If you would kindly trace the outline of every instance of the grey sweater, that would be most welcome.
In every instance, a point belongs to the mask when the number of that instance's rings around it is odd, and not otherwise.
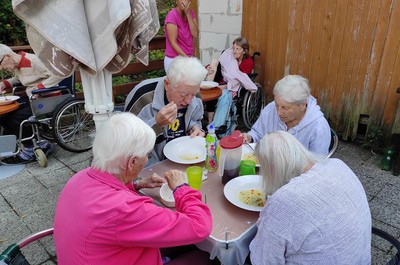
[[[250,246],[252,264],[256,265],[263,264],[305,264],[310,265],[315,264],[334,265],[371,264],[371,215],[365,192],[361,183],[348,166],[338,159],[328,159],[314,165],[309,171],[293,179],[274,193],[268,200],[266,205],[261,212],[257,225],[258,231]]]

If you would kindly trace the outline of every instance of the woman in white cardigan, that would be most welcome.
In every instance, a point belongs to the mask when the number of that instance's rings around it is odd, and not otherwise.
[[[264,187],[265,193],[270,195],[257,223],[258,231],[250,246],[252,264],[256,265],[263,264],[308,264],[340,265],[357,264],[370,264],[371,232],[371,215],[366,195],[362,185],[350,168],[339,159],[320,159],[306,149],[295,137],[285,131],[277,131],[272,133],[265,135],[255,148],[255,153],[260,162],[260,169],[264,179]]]

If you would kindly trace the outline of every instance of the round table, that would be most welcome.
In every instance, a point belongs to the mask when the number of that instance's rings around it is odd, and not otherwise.
[[[213,87],[215,88],[207,89],[200,89],[200,92],[203,102],[207,102],[208,101],[217,99],[221,96],[222,92],[222,90],[218,87]]]
[[[10,104],[4,105],[2,105],[0,107],[0,115],[8,113],[15,110],[19,108],[19,103],[16,101]]]

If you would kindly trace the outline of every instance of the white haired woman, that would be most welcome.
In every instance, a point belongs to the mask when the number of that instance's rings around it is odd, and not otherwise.
[[[286,131],[295,136],[308,150],[325,156],[329,153],[329,149],[331,138],[330,126],[321,111],[316,99],[311,94],[308,79],[298,75],[287,75],[276,83],[273,91],[274,97],[274,101],[268,104],[262,111],[260,116],[247,134],[243,134],[245,142],[257,142],[266,134],[273,131],[280,130]]]
[[[58,264],[163,264],[159,248],[165,248],[196,243],[205,239],[211,233],[212,225],[211,215],[208,207],[201,200],[201,193],[190,188],[185,182],[183,172],[174,170],[165,173],[165,179],[155,174],[142,179],[137,177],[147,161],[147,156],[154,146],[155,140],[155,132],[140,119],[131,113],[114,114],[97,132],[93,145],[93,157],[92,166],[79,172],[69,180],[62,191],[57,204],[54,225],[54,235]],[[173,191],[176,204],[176,212],[155,205],[152,199],[145,196],[141,196],[136,192],[140,188],[160,187],[165,181]],[[190,257],[204,264],[209,263],[209,256],[206,252],[194,251]],[[180,256],[169,264],[179,264]],[[182,259],[187,259],[187,255],[183,255]]]
[[[270,195],[257,223],[258,231],[250,246],[252,264],[256,265],[263,264],[322,264],[326,265],[355,264],[370,264],[371,224],[371,215],[366,195],[362,185],[357,177],[347,165],[338,159],[323,159],[319,158],[309,151],[292,135],[283,131],[276,131],[264,136],[256,146],[255,153],[260,162],[260,169],[264,179],[264,191]]]

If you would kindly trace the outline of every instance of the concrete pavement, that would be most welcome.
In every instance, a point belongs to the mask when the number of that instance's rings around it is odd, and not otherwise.
[[[37,163],[29,163],[24,170],[15,176],[0,180],[0,251],[4,250],[7,246],[33,233],[52,227],[55,207],[59,193],[65,184],[73,174],[89,165],[91,158],[91,151],[77,154],[68,152],[56,146],[54,153],[49,156],[48,168],[40,168]],[[379,166],[380,156],[353,144],[340,141],[338,149],[334,156],[341,159],[349,165],[360,179],[366,191],[370,206],[373,219],[373,225],[390,233],[400,240],[400,176],[394,176],[389,172],[381,170]],[[56,264],[53,242],[51,238],[39,241],[24,248],[24,253],[32,264]],[[382,264],[392,250],[381,241],[373,237],[373,264]]]

